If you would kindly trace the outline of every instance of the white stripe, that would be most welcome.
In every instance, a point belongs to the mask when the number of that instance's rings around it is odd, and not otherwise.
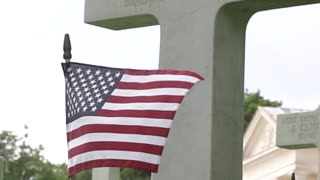
[[[198,78],[188,75],[177,75],[165,74],[147,75],[132,75],[124,74],[121,80],[121,82],[128,82],[145,83],[159,81],[182,81],[186,82],[195,83],[200,80]]]
[[[103,160],[110,159],[125,160],[129,160],[140,161],[158,165],[161,157],[160,156],[141,152],[121,151],[105,150],[103,151],[97,151],[87,152],[73,157],[69,159],[69,168],[74,166],[78,164],[94,160]]]
[[[121,125],[125,125],[142,126],[153,127],[170,128],[172,123],[172,120],[168,119],[163,119],[147,118],[143,118],[123,117],[110,117],[90,116],[83,116],[72,122],[68,124],[67,125],[67,132],[73,131],[74,130],[86,125],[95,124],[100,124]]]
[[[153,145],[164,146],[165,142],[166,142],[166,138],[157,136],[146,135],[132,134],[109,133],[108,133],[89,133],[91,134],[86,134],[70,141],[68,143],[68,148],[71,149],[80,145],[91,142],[125,142],[138,143],[149,144]]]
[[[141,90],[129,89],[115,89],[112,94],[114,96],[128,97],[147,96],[157,96],[164,95],[181,96],[185,96],[187,93],[189,89],[179,88],[156,88],[154,89]]]
[[[178,109],[179,103],[110,103],[106,102],[103,106],[102,109],[109,110],[152,110],[169,111],[175,111]]]

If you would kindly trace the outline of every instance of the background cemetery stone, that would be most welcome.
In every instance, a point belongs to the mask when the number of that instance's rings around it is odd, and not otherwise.
[[[319,147],[320,137],[320,108],[312,112],[297,113],[278,115],[277,122],[277,135],[276,142],[277,146],[284,148],[290,149],[294,149],[309,148]]]
[[[192,89],[177,112],[160,165],[159,173],[151,175],[153,180],[192,180],[196,179],[207,180],[211,179],[232,180],[240,180],[242,176],[242,148],[243,124],[244,63],[245,30],[250,17],[258,11],[320,2],[320,0],[259,0],[255,1],[215,0],[90,0],[86,0],[85,9],[85,22],[94,25],[117,30],[134,28],[160,24],[161,31],[160,58],[160,69],[183,69],[195,71],[207,79],[199,83]],[[106,180],[107,177],[98,177],[94,180]]]
[[[290,149],[299,149],[320,147],[320,107],[314,111],[310,112],[298,113],[286,114],[278,115],[277,118],[276,145],[283,148]],[[320,165],[319,167],[318,176],[318,180],[320,180],[320,175],[319,177],[320,169]]]

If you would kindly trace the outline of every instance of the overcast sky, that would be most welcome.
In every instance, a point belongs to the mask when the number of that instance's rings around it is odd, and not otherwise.
[[[1,84],[0,93],[0,130],[9,130],[21,135],[25,132],[23,128],[25,124],[29,127],[29,142],[33,145],[43,144],[45,148],[44,156],[54,163],[67,162],[67,152],[65,130],[64,88],[64,80],[60,63],[64,61],[62,57],[63,34],[69,33],[71,37],[73,61],[118,67],[128,68],[156,69],[158,65],[160,34],[160,26],[121,31],[113,31],[89,25],[83,23],[84,9],[84,0],[57,0],[53,1],[33,0],[26,1],[20,0],[12,0],[8,1],[0,1],[0,55],[1,63],[0,80]],[[320,5],[261,12],[252,17],[248,25],[246,47],[246,68],[245,85],[251,92],[260,89],[262,95],[270,99],[283,101],[283,107],[314,109],[320,104],[320,74],[319,70],[320,62]]]

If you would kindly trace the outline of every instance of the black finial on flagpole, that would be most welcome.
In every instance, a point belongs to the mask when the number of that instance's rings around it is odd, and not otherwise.
[[[295,173],[293,171],[291,178],[291,180],[295,180]]]
[[[69,63],[72,57],[71,50],[71,44],[69,34],[65,34],[64,39],[63,49],[64,51],[63,58],[65,59],[66,63]]]

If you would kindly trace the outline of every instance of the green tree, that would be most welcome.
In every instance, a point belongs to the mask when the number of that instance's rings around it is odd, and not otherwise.
[[[42,164],[44,160],[43,156],[40,155],[40,153],[43,149],[42,145],[36,148],[32,148],[31,146],[27,145],[25,140],[27,137],[27,133],[24,138],[19,138],[8,131],[3,131],[0,135],[0,155],[4,157],[6,161],[5,162],[5,167],[4,176],[6,180],[29,180],[34,177],[39,172],[39,168]]]
[[[90,170],[85,170],[87,171],[83,171],[77,174],[76,176],[76,180],[91,180],[92,178],[92,171]]]
[[[265,106],[278,107],[282,105],[282,102],[280,101],[274,101],[267,99],[260,95],[260,91],[259,90],[256,92],[250,92],[247,90],[245,91],[244,110],[245,111],[244,118],[244,130],[246,130],[250,122],[256,111],[258,106]]]
[[[34,148],[27,144],[26,142],[28,135],[26,134],[22,138],[15,135],[9,131],[4,131],[0,133],[0,156],[3,156],[5,159],[5,165],[4,176],[5,180],[63,180],[67,180],[67,164],[53,164],[46,160],[41,154],[43,147],[41,146]],[[84,171],[76,175],[76,180],[91,180],[91,171]],[[24,128],[27,129],[27,127]]]
[[[146,171],[136,169],[128,168],[121,168],[120,171],[120,179],[123,180],[150,180],[151,178],[151,173],[150,173]]]

